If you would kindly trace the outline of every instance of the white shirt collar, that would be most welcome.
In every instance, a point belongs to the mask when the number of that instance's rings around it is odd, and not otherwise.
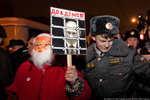
[[[103,54],[100,50],[97,49],[95,42],[94,45],[96,52],[99,56],[104,56],[104,52]]]

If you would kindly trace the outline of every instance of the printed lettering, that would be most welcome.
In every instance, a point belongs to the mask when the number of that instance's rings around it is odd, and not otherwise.
[[[82,13],[80,13],[80,18],[84,18],[84,14]]]
[[[52,9],[52,10],[51,14],[55,14],[55,9]]]
[[[52,14],[64,16],[71,17],[81,18],[84,19],[85,15],[84,17],[84,13],[76,12],[64,10],[52,8],[51,13]]]
[[[68,12],[66,11],[65,10],[65,15],[63,16],[68,16]]]
[[[60,15],[63,15],[63,11],[60,11]]]
[[[56,10],[56,14],[59,14],[59,10]]]
[[[76,13],[72,13],[72,17],[76,17]]]
[[[76,17],[79,17],[79,13],[78,14],[77,12]]]
[[[69,16],[71,17],[71,12],[69,12]]]

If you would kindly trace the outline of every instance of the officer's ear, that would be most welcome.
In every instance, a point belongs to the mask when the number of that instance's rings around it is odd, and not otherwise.
[[[92,38],[95,42],[95,36],[92,36]]]

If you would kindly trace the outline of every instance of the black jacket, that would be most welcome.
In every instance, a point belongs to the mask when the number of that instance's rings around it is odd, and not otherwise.
[[[7,96],[7,94],[5,92],[5,87],[10,86],[8,85],[12,84],[14,76],[14,70],[12,65],[12,61],[10,59],[8,54],[4,49],[0,48],[0,99],[2,100],[6,100]]]
[[[23,48],[18,49],[16,52],[12,53],[12,59],[15,69],[15,73],[19,67],[23,62],[27,61],[30,57],[31,56],[27,53],[29,52],[22,52],[28,48],[24,47],[21,47]]]
[[[87,64],[85,72],[84,71],[85,78],[89,84],[91,88],[92,92],[92,100],[97,100],[105,98],[118,98],[131,97],[133,90],[133,89],[135,82],[135,75],[139,75],[146,78],[150,79],[150,68],[148,62],[144,61],[140,55],[138,54],[136,49],[134,48],[128,48],[126,44],[123,40],[119,39],[114,39],[113,44],[109,51],[104,55],[106,56],[100,57],[98,56],[95,50],[94,44],[88,47],[87,51],[87,55],[86,60],[87,58]]]

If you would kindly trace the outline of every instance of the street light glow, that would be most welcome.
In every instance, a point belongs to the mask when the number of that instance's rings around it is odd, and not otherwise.
[[[136,19],[134,18],[132,18],[132,22],[135,23],[136,21]]]

